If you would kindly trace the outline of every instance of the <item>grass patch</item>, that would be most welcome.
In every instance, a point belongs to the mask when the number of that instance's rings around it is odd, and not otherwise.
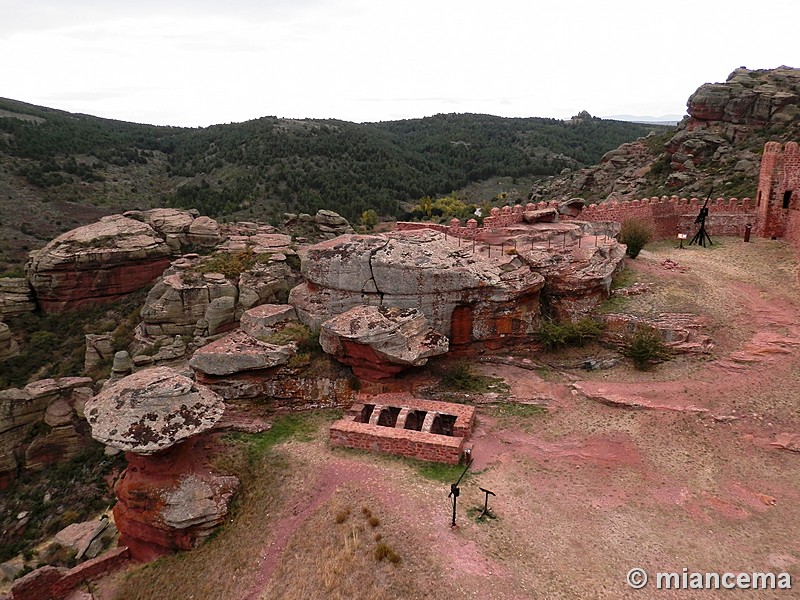
[[[242,433],[230,434],[225,439],[230,443],[239,445],[244,449],[247,459],[252,463],[259,461],[265,456],[277,445],[291,439],[302,442],[312,441],[320,430],[321,426],[341,418],[343,413],[337,408],[317,411],[300,413],[291,413],[278,416],[273,422],[271,428],[265,432],[253,434]]]
[[[206,259],[192,269],[196,273],[220,273],[229,279],[235,279],[242,273],[251,269],[258,264],[265,264],[269,262],[271,254],[267,253],[261,254],[257,254],[251,250],[246,250],[232,253],[226,252],[217,253]]]
[[[611,290],[614,290],[629,287],[638,281],[637,273],[630,268],[626,267],[614,276],[611,283]]]
[[[488,393],[493,392],[503,394],[507,394],[510,388],[502,379],[488,376],[480,375],[474,372],[472,365],[466,362],[459,362],[443,371],[441,380],[438,387],[442,391],[480,393]]]
[[[385,535],[380,538],[366,524],[353,522],[343,527],[331,524],[331,515],[342,508],[335,498],[325,504],[300,527],[292,537],[284,552],[284,557],[269,583],[257,597],[261,600],[347,600],[351,599],[392,600],[399,598],[421,598],[427,595],[422,588],[432,575],[429,565],[409,552],[402,536]],[[402,561],[407,568],[396,568]]]
[[[369,457],[379,461],[391,463],[401,463],[406,465],[422,477],[436,482],[449,483],[455,482],[461,475],[465,468],[464,464],[455,465],[421,460],[395,455],[344,447],[331,448],[334,453],[342,453],[358,457]],[[467,471],[463,480],[468,479],[478,472]],[[365,516],[371,516],[369,512],[364,512]],[[369,511],[365,507],[363,511]]]
[[[472,519],[477,523],[486,523],[490,521],[498,519],[498,517],[489,509],[484,513],[483,505],[479,507],[471,507],[467,509],[467,513],[468,517]]]
[[[540,405],[512,403],[511,402],[495,405],[492,410],[494,416],[500,417],[527,418],[538,418],[546,415],[548,411],[546,407]]]

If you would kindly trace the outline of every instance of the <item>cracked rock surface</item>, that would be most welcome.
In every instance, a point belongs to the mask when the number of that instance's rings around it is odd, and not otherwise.
[[[224,411],[223,401],[216,393],[167,367],[157,367],[134,373],[107,386],[85,405],[85,414],[92,429],[92,436],[103,444],[126,451],[147,455],[163,450],[180,441],[210,428],[221,418]]]

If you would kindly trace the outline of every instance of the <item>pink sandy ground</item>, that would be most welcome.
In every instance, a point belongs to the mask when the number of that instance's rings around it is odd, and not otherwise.
[[[794,590],[751,590],[734,593],[738,598],[800,598],[800,456],[800,434],[800,304],[792,254],[766,242],[742,248],[733,241],[711,251],[690,251],[673,258],[689,267],[687,271],[659,269],[660,261],[674,253],[666,246],[641,254],[634,268],[641,279],[657,282],[652,297],[634,301],[630,308],[645,312],[675,305],[709,316],[717,346],[710,358],[679,358],[646,374],[624,366],[597,373],[538,371],[493,363],[480,366],[483,373],[506,379],[512,400],[547,404],[544,416],[508,417],[482,406],[473,438],[475,460],[462,487],[457,529],[450,528],[449,485],[426,481],[402,464],[353,453],[332,452],[323,441],[292,445],[293,456],[307,466],[301,494],[288,499],[265,540],[260,563],[250,574],[243,597],[258,599],[268,590],[289,541],[306,519],[342,489],[356,502],[365,497],[380,504],[386,526],[393,531],[411,577],[423,577],[428,598],[533,598],[537,599],[648,598],[728,598],[732,594],[719,591],[632,590],[624,581],[629,568],[642,567],[652,575],[658,571],[789,572]],[[498,494],[489,503],[497,519],[478,524],[466,511],[483,505],[481,486]],[[788,263],[785,272],[751,274],[775,256]]]

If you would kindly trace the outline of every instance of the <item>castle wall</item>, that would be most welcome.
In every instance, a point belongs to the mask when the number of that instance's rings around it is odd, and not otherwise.
[[[769,238],[785,238],[798,246],[795,241],[800,235],[797,229],[797,214],[800,209],[800,149],[796,142],[788,142],[782,146],[777,142],[768,142],[765,146],[760,169],[758,190],[756,201],[758,216],[758,236]]]
[[[657,239],[676,238],[678,233],[685,233],[691,238],[699,227],[694,223],[705,200],[662,196],[630,201],[610,201],[587,205],[577,217],[559,216],[561,221],[622,222],[632,219],[644,221],[651,226]],[[453,219],[449,225],[420,222],[398,222],[396,228],[400,230],[433,229],[455,237],[473,239],[490,230],[519,225],[525,222],[524,215],[533,211],[547,209],[558,209],[559,201],[551,201],[492,209],[490,216],[485,218],[481,228],[473,218],[463,226],[458,219]],[[708,202],[709,213],[706,224],[709,235],[743,237],[747,223],[756,226],[756,211],[750,199],[718,198]]]

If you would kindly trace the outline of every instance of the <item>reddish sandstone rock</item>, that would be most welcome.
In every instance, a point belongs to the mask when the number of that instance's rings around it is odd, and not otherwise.
[[[313,329],[318,329],[323,322],[356,306],[370,305],[417,309],[423,313],[434,330],[450,338],[450,344],[469,345],[475,342],[500,342],[506,339],[528,335],[536,329],[540,315],[539,296],[544,280],[517,257],[497,251],[493,254],[474,251],[456,239],[429,229],[412,231],[398,231],[377,236],[344,235],[308,248],[302,259],[302,269],[307,281],[291,291],[289,303],[294,306],[301,321]]]
[[[704,326],[704,320],[696,315],[679,313],[663,313],[655,318],[646,318],[625,314],[606,314],[601,317],[606,326],[604,338],[608,340],[620,343],[624,342],[627,337],[634,334],[640,327],[646,327],[656,331],[667,346],[677,351],[693,353],[709,353],[714,345],[710,337],[700,332]]]
[[[624,267],[625,247],[611,239],[600,245],[594,245],[588,241],[579,248],[575,241],[571,240],[560,249],[556,243],[549,249],[536,247],[526,250],[524,243],[519,250],[519,255],[530,268],[544,277],[545,285],[541,294],[551,316],[561,320],[571,320],[586,316],[604,300],[609,297],[612,278],[617,271]],[[565,239],[572,236],[568,232],[563,234]]]
[[[239,330],[231,333],[211,343],[196,350],[189,362],[191,368],[204,374],[216,376],[230,375],[238,372],[265,369],[284,364],[295,354],[295,344],[278,345],[262,342]]]
[[[86,405],[85,410],[95,440],[125,450],[128,464],[115,488],[118,501],[114,509],[115,522],[121,535],[119,544],[129,546],[134,560],[151,560],[167,552],[196,547],[223,520],[238,481],[235,477],[218,475],[210,471],[205,446],[197,443],[199,434],[211,428],[222,416],[224,405],[216,393],[165,367],[159,367],[135,373],[109,385]]]
[[[169,247],[149,225],[118,215],[111,215],[98,222],[69,231],[54,239],[42,249],[32,253],[26,270],[40,306],[47,312],[58,312],[83,306],[116,300],[149,284],[160,275],[169,264]]]
[[[422,313],[415,309],[403,309],[384,307],[363,306],[354,308],[323,323],[320,335],[320,343],[323,349],[342,363],[350,365],[357,376],[369,379],[380,379],[389,378],[408,367],[424,365],[430,356],[446,353],[449,347],[447,338],[431,329]]]
[[[222,416],[224,409],[223,401],[212,391],[167,367],[157,367],[137,372],[108,385],[85,405],[84,410],[94,438],[104,444],[126,451],[142,454],[151,454],[167,448],[184,439],[211,428]]]
[[[195,437],[152,456],[141,456],[134,453],[125,453],[128,464],[115,488],[118,501],[114,508],[114,519],[120,534],[120,544],[130,548],[132,558],[139,561],[148,561],[177,550],[189,550],[200,544],[225,519],[230,501],[239,483],[237,477],[217,475],[208,470],[208,456]]]

